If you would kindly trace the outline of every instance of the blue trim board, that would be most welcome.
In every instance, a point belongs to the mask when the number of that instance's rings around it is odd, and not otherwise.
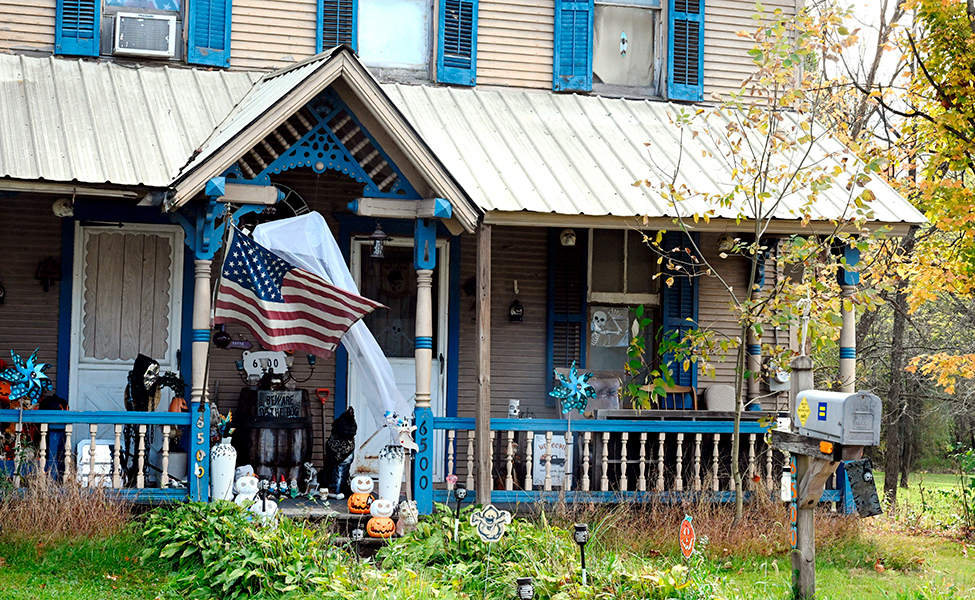
[[[56,363],[57,373],[54,391],[62,398],[69,399],[71,330],[73,286],[74,246],[74,241],[75,218],[63,218],[61,225],[61,266],[62,278],[59,284],[59,298],[58,335]]]
[[[856,348],[852,347],[840,347],[839,352],[839,359],[856,359]]]
[[[433,349],[433,341],[432,337],[426,336],[416,336],[414,344],[415,349]]]
[[[678,420],[662,421],[640,420],[589,420],[569,421],[562,419],[519,419],[497,418],[491,420],[491,431],[520,431],[564,433],[592,432],[669,433],[733,433],[734,422],[729,420],[715,421],[696,421]],[[433,422],[433,430],[473,430],[475,426],[475,418],[440,418],[434,417]],[[744,421],[739,424],[741,433],[764,434],[768,429],[757,421]]]
[[[736,493],[731,491],[707,492],[649,492],[591,491],[587,492],[578,490],[564,491],[518,491],[493,490],[491,494],[491,503],[506,503],[513,504],[520,503],[533,504],[538,502],[553,503],[561,502],[570,503],[639,503],[660,502],[668,504],[680,504],[686,502],[698,502],[702,501],[724,503],[734,502]],[[450,490],[433,490],[433,500],[438,503],[456,505]],[[744,498],[746,502],[752,500],[753,492],[745,492]],[[468,499],[476,497],[476,490],[468,490]]]
[[[447,354],[448,360],[446,389],[447,393],[445,414],[449,417],[456,417],[458,409],[459,367],[459,352],[460,340],[459,335],[460,307],[461,249],[462,237],[458,235],[450,238],[450,255],[448,279],[449,288],[451,292],[448,296],[448,343]]]
[[[0,410],[0,422],[46,423],[53,424],[72,424],[76,423],[97,424],[134,424],[188,426],[192,423],[191,413],[185,412],[178,413],[162,412],[110,411],[99,411],[95,412],[36,410],[23,411],[15,410]]]
[[[209,342],[210,336],[210,329],[192,329],[191,332],[191,342]]]
[[[747,354],[754,356],[761,355],[761,344],[748,344],[747,347]]]

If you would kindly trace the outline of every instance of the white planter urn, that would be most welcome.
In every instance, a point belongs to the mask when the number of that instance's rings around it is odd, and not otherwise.
[[[210,500],[216,500],[220,499],[227,500],[233,500],[234,477],[236,468],[237,453],[231,444],[231,437],[222,438],[221,443],[212,448],[210,454]]]
[[[379,452],[378,469],[379,473],[378,482],[377,497],[398,505],[405,466],[405,448],[400,445],[387,445]]]

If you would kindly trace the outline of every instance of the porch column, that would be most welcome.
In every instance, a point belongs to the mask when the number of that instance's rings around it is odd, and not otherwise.
[[[855,392],[856,362],[856,334],[855,311],[851,300],[856,291],[859,280],[859,273],[854,270],[849,270],[845,267],[855,268],[859,261],[859,250],[845,245],[841,250],[841,263],[837,273],[841,291],[841,308],[842,326],[840,334],[839,363],[839,377],[842,392],[851,393]]]
[[[209,406],[207,400],[207,368],[210,332],[211,289],[210,283],[212,259],[196,259],[193,314],[192,319],[192,353],[190,410],[196,414],[191,439],[190,453],[192,464],[189,475],[190,481],[190,496],[191,500],[208,501],[209,487]]]
[[[431,514],[433,509],[432,480],[433,418],[431,404],[431,385],[433,342],[432,286],[433,270],[436,264],[436,221],[423,219],[416,221],[414,245],[414,264],[417,274],[417,299],[415,329],[415,420],[417,428],[416,439],[419,449],[417,453],[415,495],[420,514]]]
[[[747,381],[747,397],[746,404],[753,402],[760,402],[761,390],[761,372],[762,366],[761,339],[752,326],[748,328],[746,339],[746,369],[753,374]],[[750,302],[760,302],[764,294],[767,251],[759,250],[756,259],[756,272],[754,285],[750,293]],[[766,243],[771,246],[773,242],[770,238]]]
[[[491,502],[492,480],[492,458],[490,434],[491,404],[490,382],[491,374],[491,226],[482,222],[479,227],[477,238],[477,275],[476,324],[478,341],[477,346],[477,400],[475,433],[477,458],[476,489],[476,502],[485,505]]]

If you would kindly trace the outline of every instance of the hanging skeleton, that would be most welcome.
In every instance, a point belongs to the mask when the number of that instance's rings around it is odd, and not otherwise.
[[[595,310],[592,316],[590,346],[611,347],[624,346],[628,343],[626,332],[627,317],[620,308],[611,308],[603,310]]]

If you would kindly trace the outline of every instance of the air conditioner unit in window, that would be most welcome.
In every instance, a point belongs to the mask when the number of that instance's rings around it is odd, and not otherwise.
[[[113,52],[116,55],[172,57],[175,53],[176,31],[176,16],[148,14],[122,13],[116,13]]]

